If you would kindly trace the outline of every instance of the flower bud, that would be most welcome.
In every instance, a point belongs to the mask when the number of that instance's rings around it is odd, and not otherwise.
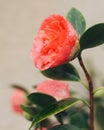
[[[79,41],[78,36],[75,30],[71,24],[62,16],[55,14],[53,15],[51,15],[44,20],[41,25],[37,35],[35,36],[33,44],[33,47],[31,51],[31,56],[36,67],[40,70],[44,70],[50,68],[55,67],[59,65],[63,64],[73,59],[77,53],[79,48]]]
[[[57,101],[61,100],[65,98],[69,98],[70,96],[69,89],[69,85],[67,83],[55,80],[47,80],[45,81],[44,81],[41,83],[37,85],[37,91],[42,93],[47,94],[53,97],[57,100],[59,100]]]
[[[14,112],[22,114],[23,112],[20,106],[23,104],[26,104],[27,100],[26,99],[26,94],[23,90],[19,89],[16,89],[11,96],[11,105]]]

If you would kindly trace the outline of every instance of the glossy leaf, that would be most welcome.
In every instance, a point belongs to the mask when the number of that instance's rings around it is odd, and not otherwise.
[[[85,30],[86,26],[86,23],[84,18],[80,11],[76,10],[78,9],[72,8],[68,13],[66,17],[66,18],[70,23],[71,21],[71,23],[77,32],[79,36],[81,36]]]
[[[48,130],[81,130],[75,126],[71,125],[70,125],[64,124],[66,125],[58,125]]]
[[[85,49],[92,48],[100,45],[104,43],[104,23],[100,23],[100,24],[95,25],[90,28],[86,31],[84,33],[81,37],[80,40],[80,47],[81,51]]]
[[[65,99],[51,105],[44,109],[38,114],[36,115],[38,116],[35,116],[29,130],[35,125],[47,118],[52,115],[55,115],[63,111],[77,103],[77,102],[81,100],[74,98],[67,98],[69,99]]]
[[[34,104],[35,104],[40,107],[43,108],[44,108],[52,104],[57,102],[56,99],[49,95],[41,93],[33,93],[29,95],[28,94],[28,99]]]
[[[42,71],[41,71],[43,75],[44,75],[49,78],[60,80],[64,80],[75,81],[79,81],[80,79],[80,77],[77,71],[73,65],[69,63],[65,63],[67,64],[60,65],[60,66],[49,69]]]

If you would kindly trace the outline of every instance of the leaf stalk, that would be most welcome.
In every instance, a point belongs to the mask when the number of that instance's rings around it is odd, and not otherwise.
[[[90,105],[90,130],[94,130],[94,101],[93,90],[94,88],[92,80],[84,64],[80,53],[78,56],[79,63],[85,74],[86,78],[88,82],[89,87],[89,91]]]

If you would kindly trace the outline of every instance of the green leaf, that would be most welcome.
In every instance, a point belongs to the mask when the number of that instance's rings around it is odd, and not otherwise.
[[[39,109],[35,107],[23,105],[21,105],[21,109],[23,110],[23,116],[28,120],[32,121],[34,116],[39,112]]]
[[[81,129],[82,130],[86,129],[84,128],[89,128],[89,112],[86,111],[86,107],[85,109],[79,105],[80,106],[74,106],[70,108],[66,111],[69,118],[69,122],[70,124],[75,126]]]
[[[34,105],[35,103],[38,107],[43,108],[44,108],[52,104],[57,102],[55,98],[49,95],[41,93],[33,93],[29,95],[28,94],[28,98]]]
[[[85,30],[86,26],[86,23],[84,18],[80,11],[74,8],[72,8],[68,13],[66,17],[66,18],[70,23],[71,21],[71,23],[77,32],[79,36],[81,36]]]
[[[70,124],[77,126],[79,128],[89,128],[89,122],[88,124],[89,121],[88,114],[83,110],[80,111],[80,110],[75,113],[75,114],[68,118],[70,118]]]
[[[64,124],[66,125],[58,125],[48,130],[81,130],[75,126],[71,125],[70,125]]]
[[[80,79],[80,77],[77,71],[73,65],[69,63],[68,63],[61,65],[57,67],[52,68],[42,71],[41,71],[43,75],[47,76],[46,77],[58,80],[62,80],[73,81],[79,81]]]
[[[95,25],[90,28],[86,31],[84,33],[81,37],[80,40],[80,47],[81,51],[85,49],[92,48],[100,45],[104,43],[104,23],[100,23],[100,24]]]
[[[51,105],[44,109],[38,114],[34,117],[33,121],[29,129],[29,130],[35,125],[47,118],[52,115],[55,115],[67,109],[68,108],[69,108],[75,104],[79,101],[80,101],[80,99],[72,98],[67,98],[69,99],[65,99]]]
[[[104,87],[99,87],[95,89],[94,92],[94,96],[95,98],[98,97],[104,96]]]
[[[89,130],[91,129],[84,128],[82,129],[80,130]]]
[[[102,130],[104,129],[104,101],[102,106],[102,104],[99,104],[95,105],[95,117],[97,121],[97,122],[99,125],[101,129]]]
[[[40,111],[36,108],[31,106],[29,106],[21,105],[22,110],[27,113],[33,117]]]

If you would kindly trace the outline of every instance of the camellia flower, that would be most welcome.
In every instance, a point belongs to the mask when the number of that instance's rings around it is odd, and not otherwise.
[[[79,47],[79,42],[77,34],[75,30],[71,24],[62,16],[55,14],[53,15],[51,15],[43,21],[42,25],[41,25],[38,33],[34,39],[34,43],[33,47],[31,51],[31,56],[36,67],[40,69],[38,70],[44,70],[50,68],[55,67],[69,61],[69,60],[73,59],[78,51]]]
[[[45,81],[44,81],[41,83],[37,85],[37,91],[42,93],[47,94],[55,98],[55,99],[59,101],[60,100],[61,100],[65,98],[69,98],[70,96],[69,89],[69,85],[67,83],[56,80],[47,80]]]
[[[11,102],[12,108],[14,112],[22,114],[23,111],[22,110],[20,106],[23,104],[25,104],[27,102],[26,98],[26,94],[23,90],[19,89],[16,89],[11,96]]]

